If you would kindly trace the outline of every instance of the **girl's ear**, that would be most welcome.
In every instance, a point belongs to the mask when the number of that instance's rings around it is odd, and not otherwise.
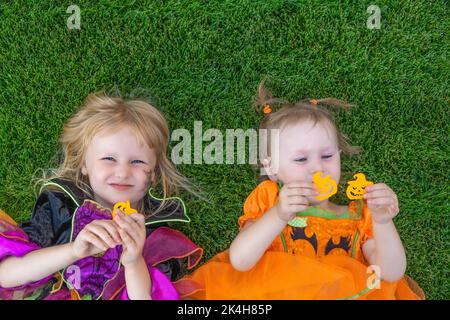
[[[264,174],[270,176],[272,175],[271,164],[271,160],[270,158],[266,158],[262,160],[262,165],[264,169]]]
[[[271,158],[269,157],[270,158],[266,158],[262,161],[262,165],[264,169],[265,170],[261,173],[264,175],[266,175],[270,178],[269,179],[276,182],[278,179],[277,175],[273,167],[273,164]]]

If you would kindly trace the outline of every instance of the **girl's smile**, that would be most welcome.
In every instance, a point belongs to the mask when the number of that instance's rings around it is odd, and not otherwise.
[[[134,186],[130,185],[122,184],[110,184],[110,186],[112,186],[114,188],[118,190],[126,190]]]

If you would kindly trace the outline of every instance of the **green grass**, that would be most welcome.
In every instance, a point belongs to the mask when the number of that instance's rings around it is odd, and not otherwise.
[[[344,182],[356,171],[365,172],[370,180],[388,184],[398,195],[401,213],[395,220],[407,252],[408,274],[418,281],[430,299],[450,299],[449,211],[449,54],[449,36],[448,3],[444,1],[377,1],[381,11],[381,30],[366,29],[367,8],[373,1],[152,1],[75,1],[81,9],[81,30],[68,30],[66,26],[68,1],[56,6],[52,1],[1,1],[0,6],[0,207],[20,221],[28,219],[35,199],[30,182],[36,169],[49,167],[57,150],[57,139],[64,123],[90,92],[118,88],[127,94],[137,88],[152,95],[156,105],[164,112],[172,128],[193,129],[194,121],[203,120],[203,129],[256,128],[261,117],[250,107],[258,84],[266,76],[275,95],[293,100],[309,97],[338,97],[358,105],[350,114],[336,114],[339,125],[355,145],[363,147],[364,151],[359,157],[343,159]],[[212,205],[192,198],[187,201],[192,224],[179,228],[205,249],[205,260],[228,247],[238,230],[236,222],[246,197],[256,184],[255,176],[249,165],[181,165],[179,170],[195,181],[212,198]]]

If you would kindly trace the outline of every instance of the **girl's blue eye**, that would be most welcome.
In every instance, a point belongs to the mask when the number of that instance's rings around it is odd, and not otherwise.
[[[100,160],[103,160],[114,161],[116,160],[112,157],[105,157]],[[133,160],[132,163],[145,163],[141,160]]]

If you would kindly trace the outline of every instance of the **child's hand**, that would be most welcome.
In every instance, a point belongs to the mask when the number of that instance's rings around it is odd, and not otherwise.
[[[366,187],[366,192],[363,197],[367,200],[367,205],[370,210],[372,215],[372,219],[374,223],[385,224],[389,222],[399,213],[399,209],[398,200],[396,194],[386,185],[382,183],[378,183],[371,186]]]
[[[143,248],[145,243],[146,236],[145,219],[143,215],[138,213],[134,213],[129,215],[125,215],[119,208],[116,212],[116,220],[115,220],[119,227],[119,233],[122,240],[123,248],[122,259],[122,264],[126,267],[134,263],[138,262],[142,255]]]
[[[110,220],[94,220],[83,228],[78,235],[72,245],[73,252],[76,258],[80,259],[100,253],[112,248],[121,243],[118,227],[114,221]]]
[[[297,212],[304,211],[308,208],[309,202],[307,198],[308,196],[313,197],[319,194],[316,190],[314,184],[311,182],[291,182],[293,183],[288,183],[283,186],[279,194],[279,201],[277,205],[277,212],[279,217],[283,220],[287,222],[294,218]]]

